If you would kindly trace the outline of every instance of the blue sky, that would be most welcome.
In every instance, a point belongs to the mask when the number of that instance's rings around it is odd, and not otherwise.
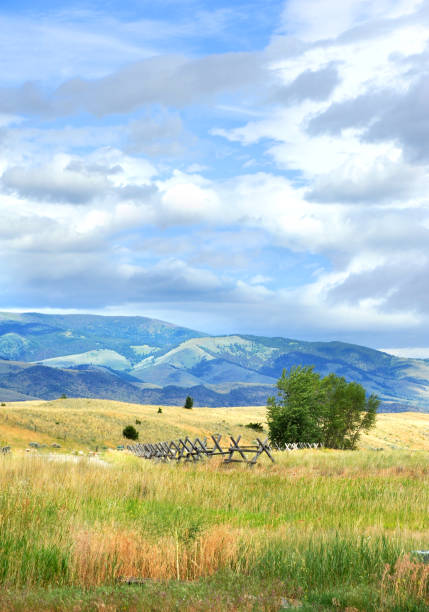
[[[329,0],[214,2],[163,0],[156,2],[3,2],[0,9],[0,306],[3,310],[94,312],[153,316],[213,333],[249,333],[326,340],[335,339],[423,354],[429,345],[428,240],[428,74],[429,4],[415,0]]]

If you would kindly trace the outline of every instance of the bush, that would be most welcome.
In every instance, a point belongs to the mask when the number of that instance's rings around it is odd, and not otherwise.
[[[184,406],[184,408],[188,409],[192,409],[193,405],[193,399],[192,397],[188,395],[186,398]]]
[[[139,436],[138,432],[133,425],[129,425],[124,428],[122,433],[125,438],[133,440],[137,440]]]
[[[263,432],[264,428],[262,423],[254,422],[256,423],[251,422],[245,425],[245,427],[246,427],[259,432]]]
[[[141,424],[141,420],[137,419],[136,418],[135,422],[138,426],[139,425]]]
[[[157,411],[158,414],[161,414],[163,412],[161,407],[159,407]]]

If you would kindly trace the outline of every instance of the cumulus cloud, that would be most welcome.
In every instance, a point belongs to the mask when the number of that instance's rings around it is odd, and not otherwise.
[[[87,204],[95,199],[115,200],[120,199],[140,199],[150,197],[156,191],[156,187],[150,181],[155,172],[153,167],[144,160],[135,160],[112,149],[97,150],[85,157],[75,157],[65,154],[56,154],[46,162],[37,166],[30,165],[28,159],[26,166],[7,165],[0,179],[0,186],[5,193],[15,195],[23,200],[27,199],[42,202],[62,204]],[[119,154],[122,163],[117,163]]]
[[[390,103],[388,102],[383,110],[369,127],[364,137],[370,141],[379,141],[394,140],[401,146],[406,157],[412,162],[429,163],[429,154],[427,146],[427,140],[429,136],[429,126],[427,116],[427,102],[429,94],[429,73],[422,77],[403,94],[391,95]]]
[[[62,84],[55,93],[54,99],[59,112],[69,113],[84,109],[98,116],[114,113],[125,113],[148,105],[157,104],[178,108],[197,102],[212,100],[216,93],[235,90],[261,82],[268,76],[263,66],[263,55],[255,53],[237,52],[208,56],[191,60],[180,56],[157,56],[125,67],[110,75],[97,80],[73,79]]]
[[[334,303],[342,302],[356,304],[366,299],[379,300],[386,312],[414,312],[426,318],[429,305],[429,299],[427,293],[427,278],[429,271],[429,261],[420,251],[416,250],[398,257],[392,256],[390,260],[386,261],[372,269],[350,274],[339,286],[332,289],[329,293],[329,299]]]
[[[22,198],[28,198],[36,200],[57,203],[85,204],[105,191],[108,182],[102,178],[91,177],[68,168],[59,168],[54,165],[36,168],[12,167],[6,170],[1,177],[2,185],[7,192],[15,193]]]
[[[312,187],[306,194],[306,200],[320,202],[335,202],[349,204],[395,203],[411,199],[424,193],[428,186],[428,176],[425,170],[387,158],[382,157],[374,160],[369,168],[364,161],[344,164],[338,168],[335,174],[321,175],[315,179]]]
[[[271,97],[271,101],[278,103],[287,105],[307,100],[323,101],[329,98],[333,91],[340,81],[337,67],[332,64],[317,70],[306,70],[299,75],[288,85],[278,88],[275,94]]]
[[[22,85],[9,87],[0,87],[0,112],[14,114],[39,114],[43,115],[51,112],[51,106],[47,97],[35,83],[27,82]]]
[[[355,98],[340,102],[335,102],[326,110],[314,117],[309,121],[307,129],[310,135],[328,134],[335,135],[340,135],[342,131],[348,128],[356,128],[354,129],[366,128],[370,123],[378,118],[379,114],[386,110],[391,104],[392,92],[388,90],[387,91],[366,93]]]
[[[143,153],[149,156],[177,156],[184,152],[185,148],[184,138],[185,134],[183,123],[179,115],[163,113],[158,117],[146,117],[131,121],[128,126],[128,137],[127,150],[132,154]],[[192,137],[188,134],[188,140]]]
[[[3,262],[0,283],[4,306],[115,309],[159,314],[170,312],[173,320],[213,331],[212,321],[229,331],[337,338],[388,345],[383,339],[394,333],[405,342],[416,334],[426,339],[428,301],[425,290],[429,223],[426,101],[428,96],[426,59],[429,36],[429,12],[411,0],[384,0],[380,3],[328,0],[322,9],[314,0],[290,0],[265,49],[260,44],[241,49],[186,53],[182,48],[148,54],[136,45],[135,32],[147,30],[148,24],[129,24],[132,46],[116,46],[122,61],[104,62],[78,70],[75,64],[48,84],[18,80],[1,89],[0,112],[8,115],[0,130],[0,254]],[[105,39],[94,44],[99,51],[106,43]]]
[[[108,252],[83,254],[78,258],[65,251],[56,257],[54,266],[50,253],[41,253],[22,256],[19,267],[11,261],[12,269],[20,269],[15,282],[14,292],[18,299],[29,291],[34,301],[43,301],[49,306],[84,308],[104,307],[106,302],[117,305],[126,302],[180,301],[185,303],[197,299],[207,303],[216,298],[220,290],[223,294],[228,290],[211,271],[191,266],[180,260],[172,258],[148,267],[131,263],[120,257],[118,262],[114,251],[106,258]],[[9,298],[10,290],[4,286],[5,297]],[[23,270],[23,263],[27,265]]]

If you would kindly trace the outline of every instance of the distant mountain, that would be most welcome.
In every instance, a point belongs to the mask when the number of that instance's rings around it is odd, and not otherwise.
[[[95,397],[145,403],[181,404],[187,394],[192,394],[197,405],[225,406],[265,404],[268,396],[274,392],[274,386],[283,369],[298,365],[312,365],[323,375],[333,372],[360,383],[370,392],[377,393],[383,401],[383,409],[395,411],[409,409],[429,411],[429,360],[399,358],[370,348],[339,342],[307,342],[284,338],[271,338],[247,335],[208,336],[200,332],[145,317],[108,317],[93,315],[57,315],[0,313],[0,400],[5,401],[33,398],[53,399],[64,393],[68,396]]]
[[[68,355],[77,355],[91,351],[103,349],[115,351],[135,364],[147,355],[154,354],[160,349],[169,349],[190,338],[203,335],[201,333],[165,322],[143,317],[124,317],[88,315],[48,315],[36,313],[0,313],[0,358],[5,358],[26,361],[36,361]]]
[[[223,392],[201,385],[191,386],[186,392],[183,387],[172,385],[161,387],[152,386],[146,387],[137,380],[103,368],[89,368],[63,369],[25,363],[5,361],[0,361],[0,398],[1,402],[37,399],[55,399],[64,394],[69,397],[101,398],[122,401],[149,404],[181,405],[188,392],[193,396],[196,405],[214,406],[257,405],[264,404],[270,389],[256,386],[228,389]],[[11,366],[6,372],[5,365]]]

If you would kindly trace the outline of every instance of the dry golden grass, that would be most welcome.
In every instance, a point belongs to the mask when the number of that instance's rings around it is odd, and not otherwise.
[[[414,412],[405,412],[401,413],[387,413],[379,414],[377,418],[376,427],[367,434],[362,437],[361,448],[376,447],[392,447],[407,448],[419,450],[429,450],[429,414]]]
[[[73,583],[83,586],[97,586],[116,580],[140,579],[159,580],[192,580],[211,575],[220,570],[230,567],[237,562],[240,551],[238,534],[224,526],[217,526],[196,537],[183,538],[179,533],[161,537],[156,541],[143,537],[132,530],[109,526],[108,528],[79,530],[74,537],[72,569]]]
[[[66,449],[78,448],[113,447],[124,442],[121,430],[128,424],[135,425],[139,432],[141,441],[157,441],[185,436],[204,436],[212,433],[240,435],[244,441],[252,441],[257,434],[244,426],[252,421],[264,424],[266,436],[267,430],[265,418],[266,410],[264,406],[221,408],[195,408],[187,411],[182,407],[162,406],[162,414],[158,414],[158,406],[142,405],[95,399],[70,399],[65,400],[20,402],[8,403],[0,408],[0,443],[23,448],[31,441],[49,445],[56,442]],[[362,437],[360,448],[397,448],[429,450],[429,414],[408,412],[378,415],[376,427],[368,434]],[[136,420],[142,423],[136,425]]]
[[[392,569],[387,563],[383,576],[381,585],[382,601],[387,599],[389,595],[394,597],[396,602],[405,606],[411,597],[427,605],[429,610],[429,565],[412,559],[411,560],[409,555],[400,556]]]
[[[162,406],[162,414],[158,414],[159,405],[153,406],[123,403],[106,400],[82,399],[67,399],[47,402],[37,401],[8,403],[0,411],[0,439],[8,443],[9,439],[17,446],[25,446],[30,441],[39,441],[43,443],[56,442],[67,448],[81,446],[92,448],[97,445],[115,446],[123,443],[122,430],[128,424],[135,425],[139,432],[141,441],[154,441],[177,438],[185,435],[194,436],[202,436],[213,433],[241,435],[244,440],[251,441],[255,436],[255,432],[244,427],[248,422],[264,421],[265,407],[215,408],[195,408],[187,411],[182,407]],[[136,420],[142,423],[136,425]]]

